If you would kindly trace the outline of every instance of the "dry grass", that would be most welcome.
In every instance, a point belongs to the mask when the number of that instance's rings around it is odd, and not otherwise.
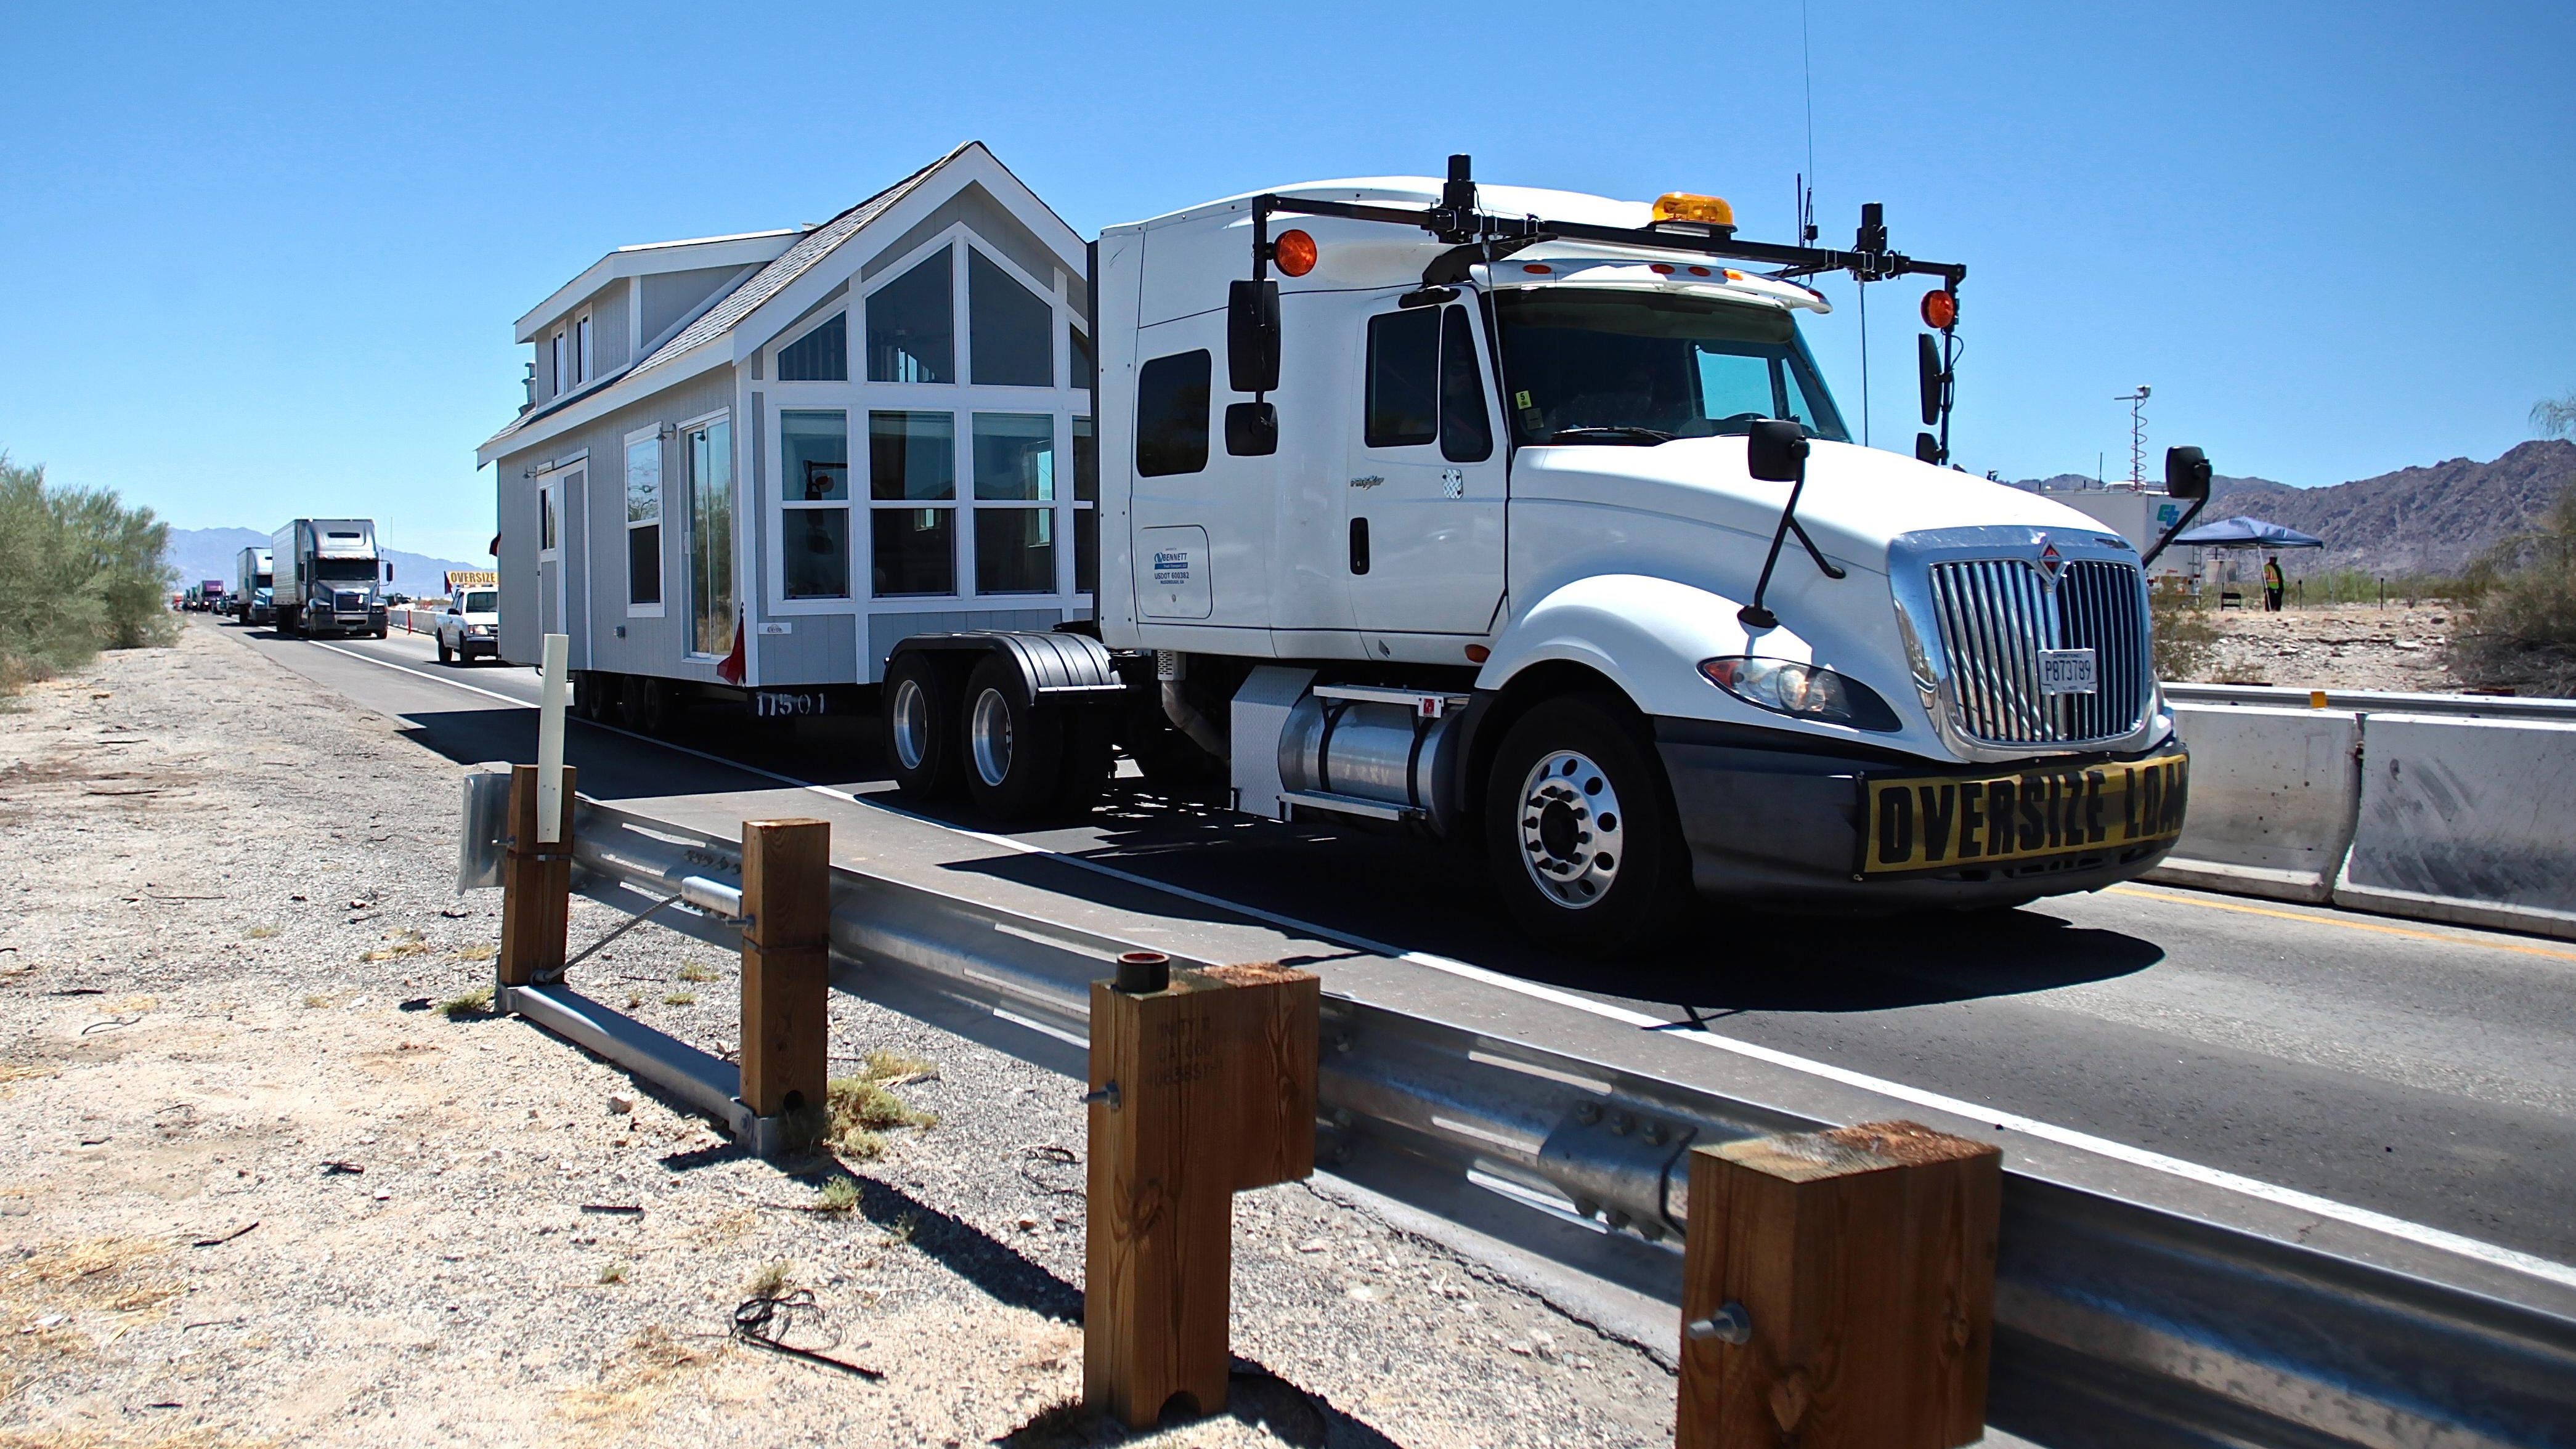
[[[327,1008],[334,1004],[334,998],[324,994],[308,994],[303,999],[303,1005],[309,1009],[320,1009]]]
[[[845,1213],[855,1210],[859,1204],[860,1194],[855,1180],[845,1176],[837,1176],[828,1181],[819,1189],[814,1207],[818,1212]]]
[[[604,1368],[596,1386],[568,1391],[559,1398],[559,1410],[576,1425],[607,1435],[612,1442],[653,1416],[681,1381],[712,1361],[716,1354],[687,1345],[659,1324],[638,1332]]]
[[[465,945],[455,952],[454,959],[461,962],[479,962],[491,960],[498,955],[497,944],[488,942],[477,942]]]
[[[144,1436],[128,1436],[93,1427],[53,1430],[0,1430],[0,1449],[267,1449],[280,1441],[262,1438],[247,1438],[216,1428],[201,1428]]]
[[[911,1108],[889,1090],[893,1086],[938,1078],[937,1067],[926,1059],[899,1052],[879,1050],[866,1053],[858,1076],[835,1078],[828,1083],[826,1105],[829,1120],[824,1141],[846,1159],[871,1162],[882,1156],[888,1146],[884,1133],[904,1127],[924,1131],[937,1124],[936,1114]]]
[[[708,983],[721,979],[720,973],[709,967],[693,962],[680,967],[677,974],[679,980],[692,983]]]
[[[663,1004],[670,1006],[683,1007],[695,1004],[697,998],[693,992],[674,991],[663,995]]]
[[[0,1062],[0,1084],[45,1078],[58,1075],[57,1069],[49,1065],[36,1063]]]
[[[154,1271],[173,1246],[168,1239],[104,1237],[50,1244],[34,1249],[0,1276],[0,1402],[12,1395],[24,1370],[41,1360],[86,1353],[115,1341],[133,1327],[153,1321],[185,1288]]]
[[[386,933],[383,939],[385,944],[361,953],[359,961],[371,963],[402,959],[426,954],[431,949],[420,931],[407,929]]]
[[[272,924],[262,924],[249,927],[245,933],[248,939],[272,939],[282,934],[282,928]]]
[[[793,1287],[792,1265],[788,1260],[780,1259],[767,1264],[746,1283],[744,1292],[751,1297],[778,1297]]]
[[[488,1011],[493,1000],[493,988],[485,985],[449,998],[441,1003],[438,1009],[452,1021]]]

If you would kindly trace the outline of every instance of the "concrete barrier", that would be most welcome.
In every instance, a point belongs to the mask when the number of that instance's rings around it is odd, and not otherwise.
[[[2576,939],[2576,725],[2370,713],[2362,722],[2363,765],[2355,836],[2330,898],[2340,906]],[[2202,801],[2196,757],[2193,806]]]
[[[2185,831],[2172,854],[2146,880],[2312,903],[2326,902],[2352,840],[2360,782],[2361,716],[2349,711],[2181,704],[2176,707],[2178,731],[2192,753],[2191,796]]]

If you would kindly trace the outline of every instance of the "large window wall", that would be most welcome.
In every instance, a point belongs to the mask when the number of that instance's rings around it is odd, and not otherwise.
[[[864,599],[929,611],[987,597],[1025,604],[1095,592],[1087,545],[1096,535],[1097,482],[1091,419],[1092,351],[1065,281],[1032,275],[959,225],[854,285],[842,302],[778,338],[771,346],[771,420],[763,443],[774,461],[774,612],[818,612]]]

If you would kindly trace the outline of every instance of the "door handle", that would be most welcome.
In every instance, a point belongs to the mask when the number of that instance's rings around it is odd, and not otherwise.
[[[1349,560],[1350,572],[1355,575],[1366,575],[1370,568],[1370,545],[1368,520],[1364,517],[1353,517],[1349,525]]]

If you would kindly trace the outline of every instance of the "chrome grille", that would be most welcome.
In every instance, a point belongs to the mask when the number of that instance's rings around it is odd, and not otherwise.
[[[334,593],[334,611],[340,613],[366,613],[369,606],[368,597],[365,593],[357,591],[339,590]]]
[[[1933,564],[1929,571],[1930,591],[1949,674],[1950,705],[1963,731],[1980,742],[2008,745],[2074,745],[2120,738],[2140,727],[2149,699],[2147,628],[2138,570],[2130,565],[2088,559],[2069,562],[2052,590],[2035,564],[2026,559],[1989,559]],[[2097,693],[2048,696],[2041,692],[2038,655],[2044,649],[2091,648],[2095,653]]]

